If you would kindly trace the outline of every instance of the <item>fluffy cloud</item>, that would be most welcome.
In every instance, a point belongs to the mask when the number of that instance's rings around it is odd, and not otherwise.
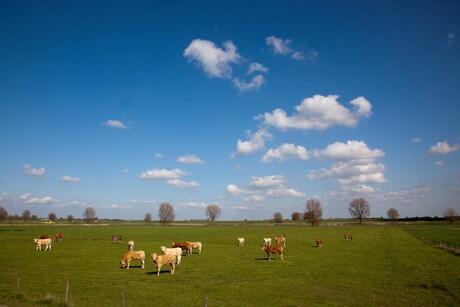
[[[264,76],[260,75],[255,75],[249,82],[243,81],[238,78],[234,78],[233,81],[232,81],[236,88],[243,92],[253,90],[257,90],[265,83],[265,79]]]
[[[171,180],[167,180],[167,183],[174,186],[181,188],[183,188],[198,187],[200,184],[198,182],[192,181],[185,181],[177,179],[169,179]]]
[[[128,128],[125,124],[118,120],[108,120],[102,124],[111,127],[123,129],[127,129]]]
[[[45,176],[46,172],[46,169],[44,168],[34,168],[29,164],[24,164],[23,168],[24,170],[24,174],[31,176],[39,176],[37,177]]]
[[[80,178],[76,177],[66,176],[68,175],[64,176],[61,179],[62,182],[77,183],[81,182],[80,181]]]
[[[237,152],[232,155],[233,156],[247,155],[255,152],[264,148],[265,146],[265,142],[272,139],[272,134],[265,129],[261,128],[254,134],[247,132],[249,137],[249,141],[245,141],[237,140]]]
[[[181,178],[189,174],[179,169],[167,170],[169,169],[153,169],[149,170],[143,172],[139,177],[143,180],[164,180],[167,184],[175,186],[181,188],[190,188],[197,187],[201,184],[193,181],[183,181]]]
[[[231,78],[232,74],[232,69],[230,64],[240,62],[241,57],[238,53],[235,45],[230,41],[225,42],[222,49],[216,46],[213,42],[200,39],[194,39],[184,51],[183,56],[187,58],[191,61],[195,61],[201,65],[208,76],[222,78]]]
[[[177,160],[179,163],[188,164],[201,164],[206,163],[197,156],[195,155],[186,155],[178,158]]]
[[[354,127],[360,119],[370,117],[372,108],[372,104],[363,97],[359,97],[349,102],[353,107],[353,111],[340,104],[337,100],[339,96],[333,95],[326,96],[316,95],[312,97],[304,99],[301,104],[296,106],[294,114],[289,117],[283,109],[276,109],[269,113],[265,113],[256,118],[263,119],[264,125],[273,126],[279,129],[297,129],[308,130],[313,129],[320,130],[324,130],[332,126],[341,126]]]
[[[286,143],[275,149],[269,149],[266,153],[262,158],[261,161],[266,163],[275,160],[280,161],[285,161],[293,158],[297,158],[302,160],[306,160],[310,157],[306,148],[302,146],[296,146],[293,144],[288,144]]]
[[[343,189],[354,190],[364,190],[369,191],[369,188],[363,184],[368,183],[386,183],[387,181],[384,176],[385,167],[384,164],[375,161],[385,155],[383,151],[376,149],[370,149],[363,141],[349,141],[346,143],[337,142],[326,147],[326,149],[313,151],[313,155],[317,158],[323,158],[335,161],[329,169],[324,169],[311,171],[308,175],[308,179],[325,179],[332,178],[338,180]],[[354,184],[356,187],[349,187]]]
[[[437,144],[430,147],[429,154],[436,155],[440,155],[447,154],[458,151],[460,148],[460,144],[452,145],[454,146],[449,145],[447,141],[442,141],[444,142],[438,142]]]

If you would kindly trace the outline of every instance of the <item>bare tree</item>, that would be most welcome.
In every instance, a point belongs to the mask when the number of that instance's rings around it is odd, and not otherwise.
[[[149,222],[153,221],[152,220],[152,215],[150,213],[146,213],[144,219],[144,221]]]
[[[2,207],[0,205],[0,221],[4,221],[8,219],[9,215],[7,211]]]
[[[221,210],[220,206],[216,204],[207,205],[205,213],[209,220],[212,222],[218,218],[221,214]]]
[[[83,220],[87,223],[91,223],[97,219],[95,210],[91,207],[86,207],[83,214]]]
[[[282,223],[283,221],[283,217],[281,213],[280,212],[276,212],[275,214],[274,212],[273,218],[273,222],[278,223]]]
[[[302,215],[301,214],[300,212],[293,212],[291,215],[291,219],[294,220],[300,220]]]
[[[395,208],[391,208],[387,211],[387,215],[389,219],[394,221],[395,220],[399,219],[399,213]]]
[[[31,212],[27,209],[25,209],[22,214],[22,219],[25,221],[29,220],[31,217]]]
[[[358,218],[360,221],[361,224],[363,219],[370,216],[370,207],[367,201],[363,198],[357,198],[353,200],[352,200],[349,205],[349,211],[353,218]]]
[[[53,222],[57,220],[57,217],[55,213],[49,213],[48,216],[50,221],[54,221]]]
[[[458,214],[454,208],[450,207],[449,207],[444,210],[444,216],[447,221],[451,224],[452,224],[459,218]]]
[[[67,221],[72,222],[74,219],[73,215],[68,215],[67,217]]]
[[[172,205],[168,203],[162,203],[159,208],[158,216],[161,223],[162,223],[165,225],[175,220],[175,216],[174,209]]]
[[[306,206],[306,210],[304,214],[304,219],[310,222],[312,226],[318,225],[321,221],[323,212],[320,201],[312,198],[307,201]]]

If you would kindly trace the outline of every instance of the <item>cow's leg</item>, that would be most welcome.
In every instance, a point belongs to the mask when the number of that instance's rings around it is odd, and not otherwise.
[[[175,270],[175,264],[172,262],[170,263],[171,267],[171,274],[174,274]]]
[[[157,276],[159,276],[161,268],[161,265],[157,265]]]
[[[130,265],[130,260],[128,260],[127,263],[127,269],[129,269]]]
[[[177,266],[181,261],[181,255],[177,255]]]
[[[145,260],[143,259],[141,259],[142,263],[142,269],[144,269],[145,264]]]

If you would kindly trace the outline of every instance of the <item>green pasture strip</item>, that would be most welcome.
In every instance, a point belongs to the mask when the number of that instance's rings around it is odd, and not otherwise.
[[[70,283],[69,301],[71,306],[120,306],[121,292],[124,288],[126,306],[202,306],[206,296],[209,306],[374,306],[460,306],[460,258],[424,243],[397,226],[328,226],[312,227],[303,225],[295,226],[161,226],[139,225],[75,226],[49,225],[0,227],[0,304],[15,306],[63,305],[67,279]],[[160,276],[156,276],[156,270],[150,256],[153,252],[160,253],[160,245],[170,246],[171,241],[202,241],[203,253],[184,256],[174,275],[170,274],[169,267],[162,267]],[[262,248],[263,237],[273,237],[286,234],[285,260],[280,262],[278,253],[269,262]],[[139,261],[133,261],[129,270],[119,268],[119,261],[126,250],[128,240],[135,240],[135,250],[144,250],[147,256],[145,270],[141,269]],[[41,234],[52,234],[64,232],[64,242],[54,242],[52,251],[35,252],[32,239]],[[119,244],[109,241],[112,234],[123,235],[123,242]],[[315,248],[315,238],[323,238],[324,248]],[[245,245],[241,247],[237,245],[237,237],[245,237]],[[354,238],[351,242],[344,239],[344,233],[352,233]],[[20,278],[20,291],[16,291],[18,274]]]
[[[405,230],[406,230],[428,241],[439,242],[450,242],[455,245],[460,246],[460,224],[445,224],[441,225],[437,224],[425,224],[421,225],[411,225],[403,226]]]

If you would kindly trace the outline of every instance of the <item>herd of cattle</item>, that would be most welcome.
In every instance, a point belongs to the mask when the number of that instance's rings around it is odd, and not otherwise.
[[[164,265],[170,265],[171,269],[171,274],[174,274],[176,266],[180,264],[183,253],[187,256],[193,254],[193,249],[197,249],[199,254],[201,254],[202,248],[202,242],[177,242],[173,241],[170,248],[163,246],[161,246],[162,255],[155,253],[150,254],[157,269],[157,277],[160,273],[161,267]],[[262,250],[266,252],[269,261],[271,258],[272,254],[279,254],[280,260],[284,260],[284,249],[286,245],[286,236],[283,234],[274,238],[277,245],[272,245],[272,238],[263,238],[263,243]],[[121,267],[129,269],[131,260],[141,260],[143,270],[145,266],[145,251],[134,251],[134,241],[128,241],[128,251],[123,256],[120,262]],[[44,244],[46,251],[51,249],[53,241],[63,241],[63,233],[57,233],[53,239],[50,235],[42,235],[37,239],[33,239],[35,245],[36,251],[41,251]],[[122,243],[122,235],[112,235],[111,240],[115,243]],[[323,247],[323,240],[320,238],[316,238],[316,245],[318,248]],[[245,239],[241,237],[236,239],[238,240],[238,246],[244,246]],[[353,240],[353,235],[349,234],[345,234],[344,236],[346,240]]]

